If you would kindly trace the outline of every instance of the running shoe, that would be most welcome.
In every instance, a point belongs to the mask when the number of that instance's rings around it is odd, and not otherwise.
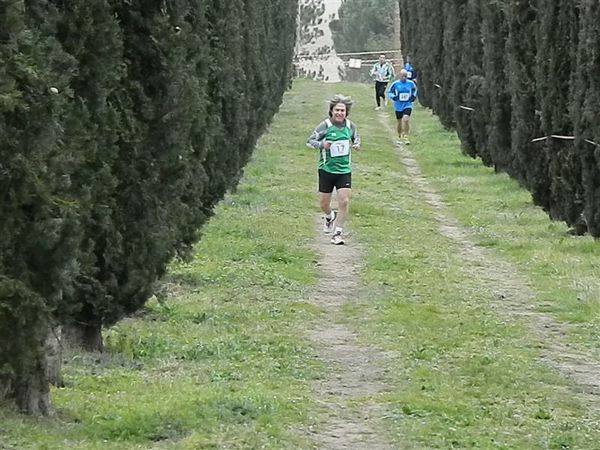
[[[333,235],[331,240],[332,244],[337,245],[342,245],[344,244],[344,240],[341,231],[338,231]]]
[[[336,221],[337,213],[334,211],[332,211],[333,217],[329,219],[325,217],[323,228],[324,233],[329,233],[333,232],[335,219]]]

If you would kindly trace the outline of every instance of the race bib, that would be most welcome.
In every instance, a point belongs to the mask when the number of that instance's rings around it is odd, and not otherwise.
[[[411,94],[409,93],[400,93],[398,96],[399,101],[404,102],[406,102],[410,100]]]
[[[342,140],[336,141],[331,143],[330,151],[331,157],[335,157],[348,156],[350,149],[350,140]]]
[[[411,71],[407,71],[407,78],[410,79],[412,78],[412,73]]]

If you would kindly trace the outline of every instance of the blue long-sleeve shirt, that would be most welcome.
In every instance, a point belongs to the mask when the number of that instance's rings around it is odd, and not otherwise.
[[[406,62],[403,67],[407,72],[407,76],[409,80],[416,80],[416,72],[413,66],[408,62]]]
[[[396,80],[390,87],[388,91],[388,96],[394,103],[394,107],[395,111],[402,111],[413,107],[413,102],[416,98],[417,94],[417,89],[416,85],[413,81],[406,79],[408,80]]]

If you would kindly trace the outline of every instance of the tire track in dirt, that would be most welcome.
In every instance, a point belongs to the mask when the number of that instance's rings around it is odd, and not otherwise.
[[[331,245],[330,240],[331,235],[323,235],[321,217],[316,220],[319,234],[313,245],[320,256],[319,264],[320,274],[319,282],[310,296],[309,302],[324,311],[324,315],[308,332],[308,336],[314,343],[317,358],[332,370],[328,378],[316,381],[313,387],[327,415],[327,420],[313,437],[319,449],[336,450],[340,449],[373,450],[386,450],[394,448],[381,438],[378,430],[383,429],[383,417],[386,413],[374,400],[367,401],[367,406],[358,410],[351,405],[355,400],[374,399],[385,392],[386,386],[385,354],[374,348],[365,346],[358,342],[358,334],[342,323],[343,315],[341,309],[344,305],[356,302],[359,286],[361,253],[359,245],[351,239],[344,245]]]
[[[490,287],[494,295],[492,306],[503,316],[524,319],[523,323],[528,327],[540,344],[542,361],[575,383],[574,389],[585,395],[583,399],[593,409],[600,409],[600,363],[593,356],[571,346],[565,339],[568,329],[568,324],[561,323],[550,316],[536,310],[535,295],[527,280],[514,265],[504,260],[495,251],[475,245],[472,234],[453,217],[441,198],[430,185],[421,171],[417,161],[406,145],[396,146],[399,157],[415,187],[427,204],[433,208],[440,233],[458,245],[460,253],[466,264],[462,267],[469,275],[478,279]],[[387,119],[387,114],[380,114],[379,119],[395,142],[395,131]]]

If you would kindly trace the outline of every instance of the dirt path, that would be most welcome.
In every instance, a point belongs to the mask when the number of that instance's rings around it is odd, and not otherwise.
[[[320,280],[310,298],[311,303],[324,310],[324,316],[308,333],[310,339],[314,342],[318,358],[331,370],[331,377],[316,382],[314,388],[327,412],[328,420],[314,436],[317,448],[331,450],[343,449],[370,450],[383,450],[393,448],[380,438],[378,430],[383,428],[382,418],[386,413],[376,406],[376,401],[367,401],[368,407],[354,408],[352,402],[376,397],[384,392],[386,375],[385,366],[385,355],[375,349],[359,344],[356,333],[341,322],[342,316],[341,309],[344,305],[354,302],[357,296],[361,256],[360,246],[352,238],[348,239],[346,245],[336,246],[329,243],[330,235],[323,235],[321,217],[318,217],[315,223],[318,230],[314,245],[320,256]]]
[[[493,306],[502,316],[521,319],[541,344],[543,362],[559,371],[563,375],[575,383],[574,389],[585,394],[583,400],[591,407],[600,408],[600,364],[593,357],[573,348],[566,340],[567,324],[560,323],[550,316],[537,311],[534,302],[534,294],[527,281],[515,266],[504,260],[496,252],[476,245],[472,236],[466,228],[462,227],[452,215],[441,198],[434,190],[423,175],[417,162],[407,146],[397,146],[398,155],[416,188],[427,204],[431,206],[435,212],[439,231],[444,236],[458,244],[462,256],[465,262],[464,267],[469,275],[478,279],[492,290],[494,297]],[[382,113],[379,118],[395,142],[395,131],[389,122],[387,114]]]

